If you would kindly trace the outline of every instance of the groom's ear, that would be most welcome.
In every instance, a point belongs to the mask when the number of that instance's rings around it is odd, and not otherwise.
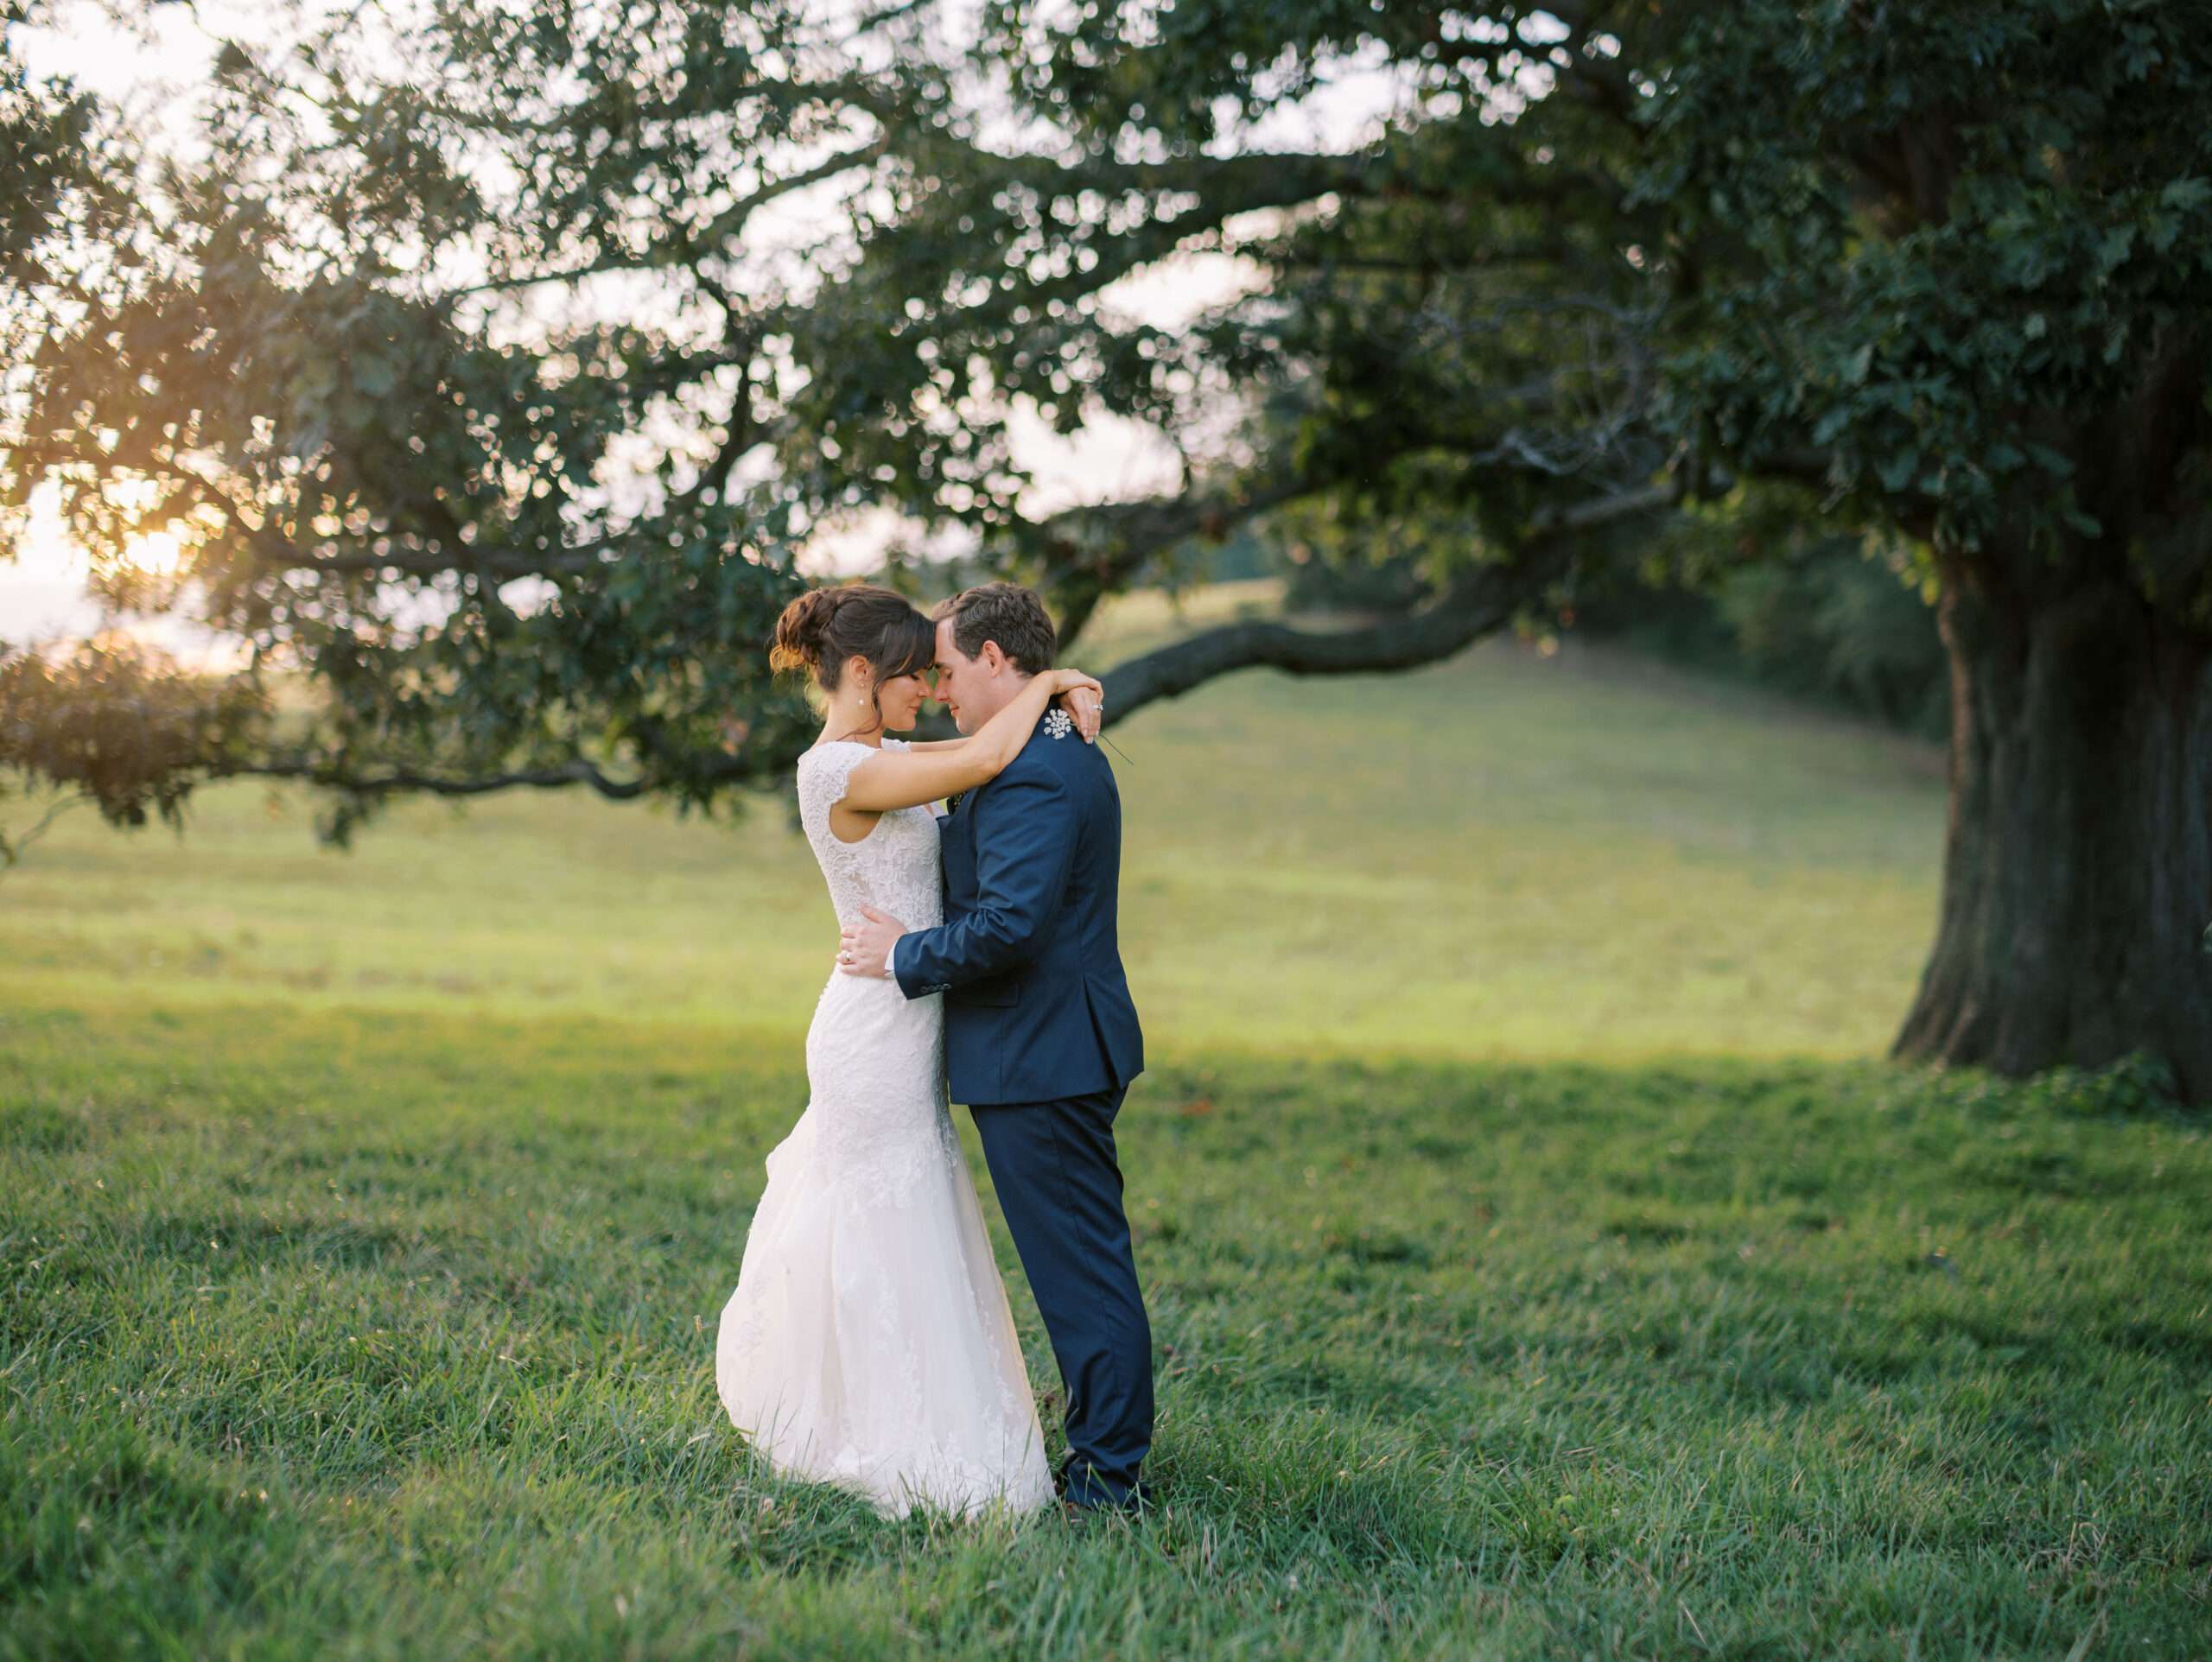
[[[995,676],[1008,667],[1010,662],[995,640],[987,639],[977,650],[976,660],[982,664]]]

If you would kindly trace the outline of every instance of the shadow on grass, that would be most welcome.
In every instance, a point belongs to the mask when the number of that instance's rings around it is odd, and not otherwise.
[[[339,1618],[400,1648],[465,1642],[498,1609],[516,1635],[613,1654],[646,1611],[686,1598],[766,1650],[828,1643],[1058,1656],[1093,1650],[1578,1654],[1630,1633],[1653,1655],[1700,1648],[1683,1607],[1724,1654],[1878,1655],[1897,1633],[1863,1613],[1901,1576],[1975,1620],[1920,1624],[1922,1654],[2037,1653],[2050,1635],[2051,1552],[2130,1603],[2107,1632],[2158,1655],[2190,1614],[2190,1560],[2212,1531],[2178,1475],[2202,1466],[2212,1158],[2200,1119],[2056,1101],[2047,1089],[1864,1063],[1449,1064],[1172,1056],[1139,1083],[1116,1128],[1159,1352],[1158,1513],[1133,1526],[879,1519],[857,1496],[766,1474],[728,1424],[711,1387],[714,1321],[734,1280],[765,1155],[801,1108],[786,1062],[607,1028],[589,1044],[426,1018],[404,1035],[347,1025],[312,1066],[313,1027],[165,1027],[166,1044],[48,1056],[82,1033],[9,1030],[18,1073],[74,1069],[66,1090],[11,1101],[0,1141],[11,1198],[6,1583],[56,1652],[270,1621],[336,1640]],[[2094,1484],[2099,1537],[2067,1543],[2075,1484]],[[1056,1383],[1020,1283],[1012,1289],[1044,1391]],[[706,1630],[668,1616],[671,1652],[715,1654]]]

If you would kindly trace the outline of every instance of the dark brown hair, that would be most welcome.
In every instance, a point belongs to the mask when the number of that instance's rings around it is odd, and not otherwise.
[[[930,669],[936,657],[934,625],[906,597],[877,586],[855,583],[817,587],[804,593],[788,605],[778,619],[769,656],[772,672],[805,669],[825,694],[836,691],[848,661],[855,655],[866,658],[874,674],[872,703],[884,681]]]
[[[963,657],[976,658],[986,641],[995,641],[1016,670],[1033,676],[1052,666],[1058,646],[1057,631],[1039,595],[1027,587],[1009,582],[994,581],[965,590],[938,604],[931,615],[936,619],[951,618],[953,642]]]

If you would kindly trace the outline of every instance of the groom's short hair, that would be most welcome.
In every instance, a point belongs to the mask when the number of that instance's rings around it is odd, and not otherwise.
[[[1057,631],[1039,597],[1028,587],[1006,581],[993,581],[967,589],[939,603],[931,614],[934,619],[951,619],[953,642],[963,657],[976,658],[985,642],[995,640],[1019,673],[1032,676],[1052,667],[1058,646]]]

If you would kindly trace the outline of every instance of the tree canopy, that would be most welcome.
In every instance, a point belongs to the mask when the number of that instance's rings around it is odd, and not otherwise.
[[[87,788],[112,815],[181,794],[149,783],[255,772],[314,778],[343,792],[339,828],[390,790],[570,783],[704,805],[781,772],[809,727],[760,650],[808,542],[862,511],[893,516],[894,570],[949,539],[1045,592],[1072,640],[1103,597],[1170,570],[1179,549],[1242,525],[1305,527],[1338,557],[1417,547],[1434,580],[1423,606],[1332,634],[1261,622],[1211,631],[1116,669],[1115,716],[1249,664],[1332,674],[1423,663],[1639,567],[1709,574],[1812,523],[1906,555],[1944,618],[1969,713],[1994,662],[2048,661],[2056,685],[2086,684],[2053,643],[1977,658],[1996,617],[2124,618],[2196,710],[2212,614],[2205,324],[2212,287],[2212,42],[2190,10],[2142,0],[1689,4],[1567,0],[1541,7],[1258,3],[819,7],[421,0],[284,22],[215,54],[198,151],[163,155],[9,73],[70,165],[7,173],[11,392],[0,505],[20,517],[43,485],[118,597],[160,590],[327,692],[327,706],[289,731],[251,697],[200,688],[188,742],[92,759],[37,711],[56,676],[21,676],[0,763]],[[1154,494],[1033,515],[1017,437],[1029,415],[1065,434],[1106,416],[1141,424],[1179,457],[1175,479]],[[1315,143],[1302,112],[1350,84],[1373,94],[1357,133]],[[1995,717],[1955,743],[1955,808],[2011,739]],[[2188,714],[2168,802],[2202,804],[2203,721]],[[174,576],[151,578],[130,550],[154,527],[182,546]],[[2193,894],[2195,846],[2144,856]]]

